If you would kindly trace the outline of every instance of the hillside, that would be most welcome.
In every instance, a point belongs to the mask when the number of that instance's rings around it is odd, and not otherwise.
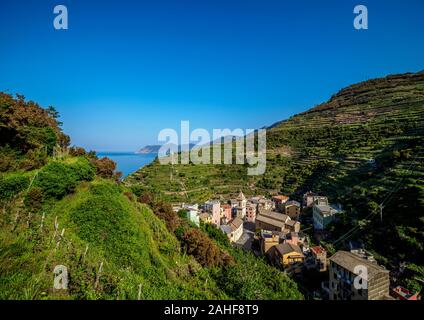
[[[161,145],[147,145],[145,146],[136,152],[138,154],[157,154],[159,151],[161,147]]]
[[[279,192],[292,194],[324,184],[316,179],[309,182],[307,178],[323,172],[326,179],[336,178],[327,171],[338,172],[339,178],[381,156],[388,150],[406,145],[418,144],[423,135],[424,76],[420,74],[405,74],[367,81],[344,89],[332,97],[328,102],[281,122],[274,124],[267,132],[267,169],[265,175],[257,177],[247,177],[247,167],[240,165],[223,166],[205,165],[190,166],[174,165],[171,173],[171,166],[160,166],[158,161],[141,169],[126,179],[127,184],[139,184],[150,190],[161,192],[164,198],[171,201],[195,201],[236,192],[241,188],[248,194],[258,193]],[[187,191],[188,200],[186,195],[183,191]]]
[[[195,227],[172,211],[169,205],[145,193],[134,193],[120,182],[119,175],[115,172],[116,164],[107,158],[98,159],[94,152],[86,152],[83,148],[69,147],[69,138],[61,130],[57,114],[52,107],[46,111],[33,102],[27,102],[21,95],[16,98],[6,94],[0,94],[0,129],[2,136],[0,147],[0,208],[0,299],[303,299],[295,283],[286,275],[270,267],[262,260],[234,249],[229,245],[228,240]],[[54,271],[57,266],[65,266],[68,274],[68,290],[54,289]],[[246,268],[257,270],[254,274],[246,273]]]
[[[241,189],[247,194],[262,194],[283,193],[300,200],[303,192],[310,190],[328,195],[331,202],[341,203],[346,210],[346,214],[332,231],[330,242],[339,247],[344,246],[344,241],[356,238],[364,241],[369,249],[373,250],[382,262],[392,269],[398,268],[401,262],[409,262],[412,269],[418,270],[415,264],[423,266],[424,220],[422,214],[424,206],[424,73],[394,75],[366,81],[342,89],[328,101],[307,111],[275,124],[267,130],[267,167],[264,176],[247,177],[247,165],[185,165],[164,166],[156,162],[141,169],[126,179],[126,184],[140,187],[160,194],[166,200],[177,202],[196,202],[215,197],[225,199],[234,196]],[[379,204],[385,205],[383,222],[378,221]],[[412,275],[410,286],[420,286]],[[347,236],[338,238],[353,229]]]

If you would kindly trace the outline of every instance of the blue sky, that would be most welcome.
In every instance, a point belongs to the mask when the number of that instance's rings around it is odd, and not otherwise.
[[[206,0],[97,1],[91,0],[1,0],[0,5],[0,90],[22,94],[46,107],[52,104],[61,113],[65,131],[72,137],[73,144],[100,151],[131,151],[156,142],[159,131],[164,128],[179,128],[180,120],[189,120],[192,128],[256,128],[271,124],[325,101],[342,87],[360,81],[393,73],[414,72],[424,69],[424,0],[353,1],[349,0],[298,1]],[[366,4],[369,11],[369,29],[360,31],[353,29],[353,7],[358,4]],[[69,12],[69,30],[59,31],[53,28],[53,7],[65,3]]]

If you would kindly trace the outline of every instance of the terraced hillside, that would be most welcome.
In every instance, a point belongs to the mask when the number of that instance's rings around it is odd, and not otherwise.
[[[165,199],[172,201],[196,201],[211,197],[227,196],[241,189],[248,194],[278,192],[297,195],[304,190],[311,189],[333,192],[340,189],[334,187],[336,182],[375,160],[378,160],[388,152],[395,149],[412,148],[410,158],[393,167],[393,173],[414,164],[412,177],[422,177],[421,157],[414,158],[413,153],[418,150],[424,131],[424,74],[403,74],[368,81],[345,88],[331,98],[328,102],[272,126],[267,130],[267,170],[263,176],[251,177],[246,176],[247,166],[239,165],[185,165],[163,166],[156,162],[141,169],[126,179],[127,184],[139,186],[162,194]]]
[[[424,229],[424,73],[394,75],[362,82],[343,89],[326,102],[307,111],[275,124],[267,130],[267,166],[264,176],[247,177],[247,165],[183,165],[161,166],[157,161],[128,177],[126,183],[134,188],[150,190],[173,202],[194,202],[213,197],[227,199],[233,196],[241,189],[247,194],[283,193],[299,200],[303,192],[310,190],[328,195],[331,202],[341,203],[346,211],[332,227],[328,241],[329,247],[341,247],[350,239],[362,240],[375,255],[392,270],[397,270],[401,262],[408,262],[409,269],[403,279],[410,288],[421,288],[424,272]],[[379,204],[384,207],[381,221]]]

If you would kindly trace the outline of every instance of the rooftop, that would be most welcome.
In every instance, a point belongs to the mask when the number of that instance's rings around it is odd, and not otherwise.
[[[202,213],[200,213],[199,216],[200,219],[207,219],[212,216],[208,213],[204,212]]]
[[[282,243],[275,246],[276,250],[282,255],[284,255],[290,253],[295,252],[302,255],[303,257],[303,253],[300,247],[296,245],[289,243]]]
[[[272,199],[281,201],[285,201],[289,199],[289,197],[283,195],[279,195],[277,196],[273,196]]]
[[[240,191],[239,196],[238,194],[237,200],[246,200],[246,199],[242,191]]]
[[[282,228],[284,227],[286,222],[290,220],[290,219],[287,215],[272,211],[262,211],[256,216],[256,220],[275,226]]]
[[[232,231],[234,231],[238,229],[242,224],[243,226],[243,220],[241,218],[238,217],[234,218],[231,222],[230,220],[229,226],[231,227]]]
[[[390,272],[383,267],[364,259],[353,253],[345,251],[337,251],[334,255],[330,257],[330,260],[351,272],[359,276],[359,272],[354,272],[355,267],[362,265],[368,268],[368,279],[372,278],[376,275],[380,273],[388,273]]]
[[[220,228],[222,231],[223,232],[227,234],[229,234],[233,231],[232,230],[231,226],[227,225],[221,225]]]
[[[286,207],[293,205],[299,207],[300,207],[300,203],[294,200],[289,200],[291,201],[287,201],[285,204]]]
[[[319,246],[314,246],[316,247],[312,247],[311,250],[313,253],[318,254],[326,253],[326,251],[323,247]]]
[[[314,205],[322,214],[327,215],[333,215],[339,212],[339,211],[332,207],[328,205],[316,204]]]

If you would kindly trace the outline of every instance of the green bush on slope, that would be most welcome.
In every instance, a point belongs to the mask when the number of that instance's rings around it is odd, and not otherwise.
[[[17,174],[13,175],[12,175],[0,177],[0,201],[8,200],[29,186],[30,181],[29,181],[28,177],[27,177]]]
[[[93,179],[95,175],[95,169],[85,157],[81,157],[74,163],[68,164],[56,161],[50,163],[41,169],[37,176],[35,183],[37,187],[41,188],[46,196],[59,199],[69,193],[72,192],[80,181],[89,181]]]

